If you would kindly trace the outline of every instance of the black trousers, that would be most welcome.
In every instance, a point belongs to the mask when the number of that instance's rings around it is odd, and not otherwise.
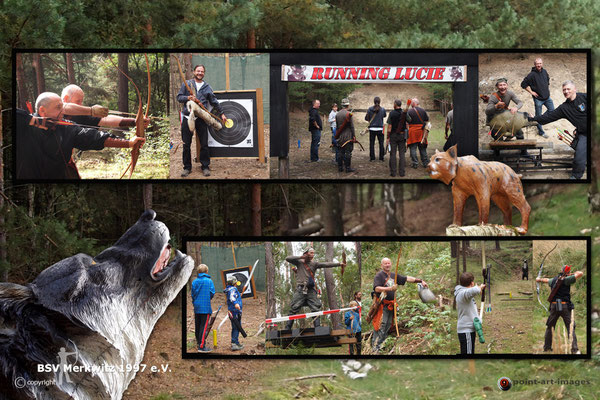
[[[205,348],[206,344],[206,337],[208,334],[208,324],[211,314],[194,314],[195,318],[195,335],[198,346],[198,348]]]
[[[552,329],[555,328],[558,319],[562,317],[568,336],[570,331],[572,304],[562,304],[562,311],[558,311],[557,304],[552,302],[550,305],[550,314],[546,323],[547,326],[545,334],[544,347],[544,351],[552,351]],[[571,348],[572,355],[578,351],[577,338],[575,332],[576,323],[573,323],[573,338]],[[557,330],[556,334],[561,334]]]
[[[210,151],[208,145],[208,127],[204,121],[198,117],[195,121],[196,134],[199,138],[201,147],[200,152],[200,158],[201,168],[205,169],[209,168],[210,162]],[[192,167],[191,149],[191,145],[193,138],[193,133],[189,130],[188,121],[185,117],[183,120],[181,127],[181,131],[183,144],[183,168],[191,171]]]
[[[474,354],[475,348],[475,342],[476,334],[474,331],[469,333],[458,333],[458,336],[460,344],[460,355]]]
[[[370,151],[370,160],[375,160],[375,140],[377,139],[379,143],[379,160],[384,160],[384,135],[382,130],[380,131],[369,130],[369,134],[370,142],[369,140],[370,147],[369,145]]]

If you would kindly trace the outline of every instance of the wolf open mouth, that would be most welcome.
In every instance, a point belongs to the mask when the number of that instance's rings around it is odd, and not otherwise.
[[[178,253],[174,260],[170,263],[168,263],[171,254],[170,251],[171,247],[169,243],[166,243],[161,252],[151,271],[151,278],[155,281],[160,281],[166,278],[170,271],[172,266],[176,263],[179,262],[181,258]]]

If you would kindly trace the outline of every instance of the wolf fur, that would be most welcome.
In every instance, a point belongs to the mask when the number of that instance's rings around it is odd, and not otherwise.
[[[115,244],[94,257],[80,254],[67,258],[47,268],[32,282],[24,286],[10,283],[0,283],[0,386],[5,397],[11,399],[120,399],[136,373],[136,368],[142,360],[148,338],[156,322],[185,284],[193,269],[192,259],[178,251],[170,263],[169,231],[163,223],[154,220],[156,213],[148,209],[140,218]],[[87,372],[68,372],[70,383],[60,368],[58,356],[60,351],[72,353],[65,363]],[[59,368],[59,372],[39,370],[40,366]],[[53,381],[54,384],[41,385],[27,382]]]

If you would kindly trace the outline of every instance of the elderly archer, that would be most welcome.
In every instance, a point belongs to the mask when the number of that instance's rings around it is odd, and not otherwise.
[[[386,257],[381,260],[381,269],[375,276],[373,283],[373,291],[372,296],[375,297],[373,305],[376,311],[372,319],[374,329],[373,342],[374,353],[378,353],[387,336],[394,318],[394,311],[395,295],[398,285],[403,285],[407,282],[412,283],[421,283],[424,287],[428,287],[427,283],[421,279],[410,276],[397,275],[391,272],[392,263],[390,259]],[[370,317],[373,312],[369,312]]]
[[[64,107],[64,118],[79,124],[98,127],[119,128],[127,128],[136,126],[136,118],[131,118],[123,117],[115,115],[109,115],[109,109],[101,105],[94,105],[90,107],[83,105],[85,94],[81,87],[74,84],[70,84],[63,89],[61,93],[61,97]],[[144,117],[144,128],[148,127],[150,119]]]
[[[293,269],[296,273],[296,281],[297,285],[292,298],[290,309],[290,315],[297,314],[303,306],[308,306],[311,312],[316,312],[321,310],[322,304],[318,294],[315,277],[316,270],[320,268],[330,268],[342,266],[345,267],[346,263],[328,262],[319,262],[314,260],[315,253],[313,248],[307,248],[301,256],[290,256],[286,258],[286,261],[294,265]],[[293,325],[294,320],[288,320],[285,329],[290,330]],[[314,328],[320,326],[320,317],[314,318]]]
[[[44,92],[38,96],[35,105],[35,114],[32,115],[23,110],[17,110],[16,129],[17,137],[16,141],[17,151],[16,162],[17,168],[16,175],[17,179],[48,179],[52,180],[69,179],[80,179],[76,166],[71,157],[74,148],[82,150],[101,150],[106,147],[123,148],[130,148],[143,145],[145,138],[135,137],[130,140],[120,139],[108,133],[92,128],[85,128],[63,120],[64,112],[63,102],[58,94],[50,92]]]

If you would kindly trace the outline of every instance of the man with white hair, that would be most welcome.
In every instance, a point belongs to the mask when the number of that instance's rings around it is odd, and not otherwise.
[[[309,246],[301,256],[290,256],[286,258],[287,262],[294,265],[294,270],[296,273],[296,288],[294,292],[290,307],[290,315],[294,315],[298,313],[303,306],[308,306],[311,312],[316,312],[321,310],[322,304],[319,298],[319,291],[316,285],[315,274],[317,269],[322,268],[329,268],[345,266],[345,263],[327,262],[319,262],[314,260],[315,250]],[[293,320],[287,321],[285,329],[291,329],[293,325]],[[316,317],[314,321],[314,328],[320,326],[320,318]]]
[[[545,106],[548,111],[554,111],[554,105],[550,95],[549,87],[550,79],[548,72],[543,67],[543,59],[538,57],[534,62],[534,66],[521,83],[521,87],[531,94],[533,99],[536,117],[542,115],[542,107]],[[538,134],[544,138],[548,138],[541,125],[538,125]]]
[[[543,125],[556,121],[563,118],[568,120],[575,127],[573,145],[575,152],[572,174],[569,179],[581,179],[586,169],[587,161],[587,145],[588,125],[587,127],[588,114],[587,93],[577,92],[576,87],[573,81],[567,80],[562,85],[563,96],[567,100],[553,111],[548,111],[541,116],[527,117],[531,121],[535,121]]]
[[[85,94],[81,87],[74,84],[70,84],[63,89],[61,93],[61,98],[63,102],[65,119],[72,121],[78,124],[93,126],[99,126],[113,128],[127,128],[135,126],[135,118],[129,118],[113,115],[108,115],[109,109],[98,104],[90,107],[84,106],[83,103]],[[144,121],[145,128],[150,123],[147,117]]]
[[[35,106],[37,112],[32,115],[23,110],[17,110],[16,129],[16,160],[17,168],[16,175],[17,179],[48,179],[52,180],[69,179],[80,179],[77,169],[71,157],[74,148],[82,150],[101,150],[106,147],[131,148],[138,144],[143,145],[146,139],[137,137],[130,140],[125,140],[114,137],[108,133],[92,128],[84,128],[63,120],[64,112],[63,102],[57,93],[45,92],[38,96]]]
[[[424,287],[428,287],[427,283],[421,279],[415,278],[411,276],[401,276],[391,272],[392,263],[390,259],[386,257],[381,260],[381,269],[375,276],[373,283],[373,289],[372,296],[378,298],[378,308],[372,320],[374,329],[374,333],[372,341],[374,353],[378,353],[387,336],[393,320],[394,314],[395,292],[397,289],[398,285],[403,285],[407,282],[412,283],[421,283]],[[375,301],[372,307],[376,307]]]

